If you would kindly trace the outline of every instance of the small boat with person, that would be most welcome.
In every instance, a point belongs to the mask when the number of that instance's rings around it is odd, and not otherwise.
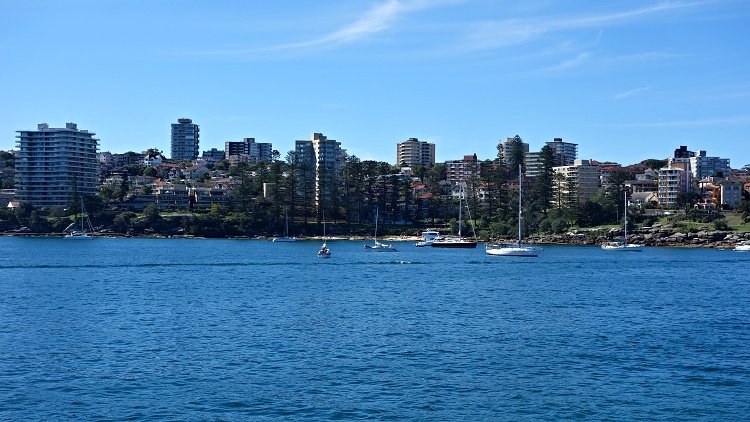
[[[317,254],[318,259],[319,258],[330,258],[331,256],[331,252],[329,248],[327,246],[326,237],[325,224],[325,220],[323,216],[323,243],[320,249]]]

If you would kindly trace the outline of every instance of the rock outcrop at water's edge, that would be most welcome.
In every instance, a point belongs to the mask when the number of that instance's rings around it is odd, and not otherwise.
[[[683,247],[726,248],[732,248],[741,241],[750,241],[750,233],[723,231],[676,232],[668,229],[641,229],[628,234],[628,242],[648,246]],[[546,235],[527,239],[531,242],[542,244],[573,245],[599,245],[622,237],[622,230],[595,229],[597,230],[579,230],[557,235]]]

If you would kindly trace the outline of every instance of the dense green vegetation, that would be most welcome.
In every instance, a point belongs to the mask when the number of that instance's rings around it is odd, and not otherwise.
[[[376,207],[382,220],[378,231],[383,235],[412,235],[427,227],[437,228],[446,233],[457,233],[458,201],[451,193],[454,186],[445,182],[446,170],[443,164],[413,169],[417,184],[388,163],[364,160],[351,155],[345,159],[339,181],[333,180],[333,175],[317,174],[322,193],[317,199],[314,187],[315,172],[291,151],[282,160],[276,151],[272,162],[253,165],[243,163],[230,167],[226,161],[218,163],[214,168],[227,171],[234,181],[234,199],[232,208],[214,204],[210,210],[177,210],[160,212],[152,204],[139,214],[128,209],[126,199],[133,188],[125,181],[116,186],[103,186],[99,195],[84,197],[85,206],[97,228],[117,233],[183,235],[214,237],[241,236],[271,236],[283,232],[285,208],[289,214],[291,235],[321,235],[323,218],[329,225],[327,230],[335,235],[370,235]],[[579,202],[576,184],[553,172],[553,152],[548,145],[541,150],[542,170],[532,187],[523,191],[525,235],[564,233],[572,229],[622,224],[623,193],[630,174],[619,169],[609,175],[609,188],[601,190],[586,202]],[[517,233],[518,165],[523,163],[523,151],[520,137],[515,137],[511,146],[507,167],[499,159],[482,161],[478,177],[466,181],[465,223],[473,223],[478,236],[484,238],[514,237]],[[750,204],[746,199],[731,222],[722,213],[691,210],[697,195],[685,194],[677,201],[686,212],[665,221],[651,207],[629,209],[631,222],[644,227],[662,223],[683,231],[703,227],[721,230],[743,228],[750,212]],[[60,233],[73,222],[79,210],[78,198],[66,206],[39,211],[26,203],[14,210],[0,209],[0,231],[27,231],[37,233]],[[124,168],[130,176],[141,175],[168,178],[167,168],[130,165]],[[208,182],[209,176],[202,176],[199,181],[175,180],[186,184]],[[647,165],[657,168],[664,163],[659,160],[647,160]],[[144,186],[138,192],[149,193],[150,187]],[[463,233],[471,233],[470,225]]]

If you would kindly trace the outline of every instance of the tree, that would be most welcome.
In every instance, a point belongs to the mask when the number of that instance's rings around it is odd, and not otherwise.
[[[621,169],[616,169],[609,174],[608,179],[610,186],[607,190],[607,199],[615,205],[617,211],[616,215],[619,216],[624,212],[624,204],[623,200],[625,189],[624,183],[631,180],[631,175],[628,171]]]
[[[666,166],[667,164],[665,160],[649,159],[642,161],[643,165],[644,165],[654,170],[658,170]]]
[[[701,196],[699,193],[692,191],[688,192],[681,192],[677,194],[676,200],[676,204],[678,208],[684,208],[688,210],[692,209],[695,204],[696,203],[701,200]]]
[[[546,216],[549,208],[550,208],[553,197],[554,185],[554,150],[549,145],[545,145],[540,152],[540,158],[542,163],[542,167],[539,176],[537,177],[533,192],[535,195],[542,213]]]
[[[509,147],[508,166],[512,175],[515,177],[519,176],[515,173],[520,165],[523,166],[525,162],[525,153],[523,145],[523,139],[517,134],[510,142]]]

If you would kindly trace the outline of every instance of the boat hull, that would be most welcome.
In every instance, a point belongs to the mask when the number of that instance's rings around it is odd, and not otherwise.
[[[538,257],[540,250],[539,248],[530,246],[489,246],[486,248],[486,252],[488,255],[499,256],[522,257]]]
[[[296,240],[296,238],[292,237],[278,237],[271,240],[274,242],[295,242]]]
[[[644,249],[642,245],[601,245],[602,249],[606,251],[621,252],[640,252]]]
[[[443,242],[433,242],[431,247],[436,248],[477,248],[477,242],[469,241],[445,241]]]

